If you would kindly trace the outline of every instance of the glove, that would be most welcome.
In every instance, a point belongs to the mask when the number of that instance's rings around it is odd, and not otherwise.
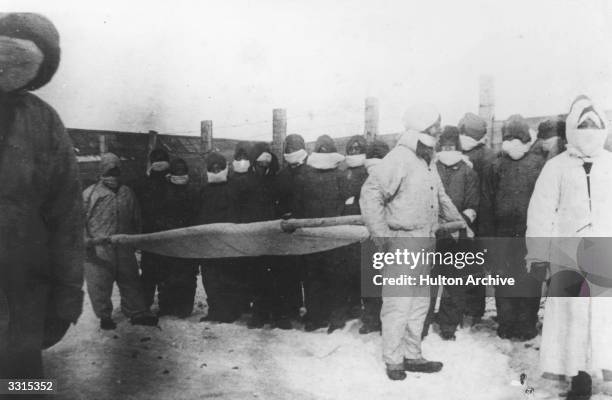
[[[550,272],[550,262],[532,262],[528,268],[529,270],[528,272],[537,280],[540,282],[545,282],[549,278]]]

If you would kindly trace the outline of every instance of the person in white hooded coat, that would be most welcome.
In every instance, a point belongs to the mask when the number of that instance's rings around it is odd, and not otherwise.
[[[568,149],[547,162],[538,178],[529,206],[526,232],[528,253],[526,259],[532,274],[543,278],[552,276],[548,287],[549,295],[546,301],[540,358],[540,366],[543,373],[573,377],[567,399],[589,399],[591,394],[591,373],[603,372],[603,379],[612,382],[612,298],[600,292],[606,288],[597,287],[597,281],[588,278],[574,286],[578,289],[568,295],[575,296],[598,292],[601,297],[566,297],[569,292],[559,293],[556,289],[566,287],[572,282],[557,277],[569,274],[580,277],[585,276],[585,263],[577,261],[582,237],[604,238],[612,235],[612,153],[603,148],[608,132],[604,114],[595,107],[589,98],[580,95],[572,104],[566,122]],[[611,385],[607,381],[605,390],[610,391]]]

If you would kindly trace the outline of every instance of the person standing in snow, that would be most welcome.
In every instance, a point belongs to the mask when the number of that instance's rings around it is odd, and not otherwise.
[[[121,307],[124,314],[131,319],[133,325],[157,326],[158,320],[145,304],[134,247],[108,244],[89,246],[88,256],[85,265],[85,278],[94,313],[100,320],[100,329],[109,330],[115,329],[116,325],[112,318],[113,305],[111,299],[113,284],[117,283],[121,296]],[[140,210],[133,191],[127,186],[122,184],[120,178],[121,172],[120,159],[114,153],[105,153],[101,155],[99,181],[84,190],[83,195],[86,216],[85,225],[85,235],[87,240],[100,237],[106,237],[117,234],[131,234],[140,233],[141,225]]]
[[[161,268],[159,272],[161,280],[158,285],[159,315],[172,315],[181,318],[185,318],[192,314],[196,288],[198,267],[197,263],[190,259],[159,256]],[[182,158],[172,159],[168,172],[166,188],[158,224],[159,230],[168,230],[182,228],[193,224],[196,210],[196,197],[189,184],[188,165]]]
[[[236,321],[249,307],[249,298],[246,285],[245,286],[247,270],[233,258],[203,260],[201,265],[202,271],[202,282],[207,295],[208,309],[207,320],[230,323]],[[217,152],[211,152],[206,156],[207,182],[200,192],[198,216],[196,218],[196,224],[205,224],[227,222],[235,222],[237,214],[236,207],[236,200],[228,183],[228,167],[227,162],[223,155]]]
[[[378,290],[373,297],[363,297],[363,310],[361,318],[362,325],[359,330],[359,334],[367,334],[373,332],[381,331],[380,313],[382,304],[381,294]],[[386,142],[377,139],[373,141],[367,146],[366,153],[366,158],[364,162],[368,174],[371,174],[373,170],[389,152],[389,147]],[[368,282],[370,282],[372,277],[369,277]]]
[[[570,263],[565,254],[575,254],[577,241],[571,238],[590,237],[612,237],[612,188],[612,153],[603,148],[609,133],[605,114],[596,107],[588,97],[580,96],[572,103],[566,122],[568,149],[547,162],[538,178],[529,206],[527,220],[528,251],[526,259],[533,275],[543,278],[552,276],[549,282],[549,295],[546,301],[540,355],[540,370],[545,373],[572,377],[567,400],[589,400],[592,392],[592,374],[600,373],[604,380],[603,391],[612,396],[612,300],[607,292],[601,297],[578,297],[583,288],[597,282],[587,275],[588,282],[584,282],[585,273],[581,271],[577,261]],[[574,280],[564,278],[573,275],[579,283],[572,292],[559,293],[554,290]]]
[[[41,348],[47,348],[60,341],[71,324],[76,322],[82,311],[83,294],[82,290],[84,252],[82,230],[82,204],[77,162],[71,141],[60,118],[52,107],[30,92],[42,87],[52,79],[58,67],[60,59],[59,35],[53,23],[39,14],[27,13],[5,13],[0,16],[0,154],[0,379],[26,379],[43,378]]]
[[[478,177],[467,156],[463,155],[461,151],[459,131],[457,127],[447,126],[440,137],[436,165],[445,190],[455,206],[461,213],[467,224],[471,226],[476,220],[480,194]],[[455,285],[444,286],[438,313],[438,321],[440,328],[440,335],[445,340],[454,340],[457,326],[463,322],[464,315],[470,316],[470,310],[466,303],[473,291],[480,288]],[[459,231],[457,240],[449,234],[440,234],[437,241],[437,251],[441,252],[468,251],[471,244]],[[440,266],[438,272],[443,275],[451,277],[463,276],[478,272],[469,267],[458,269],[453,266]],[[435,306],[435,297],[432,301],[432,306]],[[477,317],[471,314],[472,319]]]
[[[361,188],[367,177],[367,171],[365,165],[367,143],[363,135],[354,135],[347,141],[345,163],[347,168],[341,172],[340,188],[342,200],[344,198],[344,206],[342,211],[342,215],[360,215],[359,200]],[[345,270],[345,283],[347,287],[347,298],[345,314],[347,318],[361,317],[361,245],[358,243],[348,246],[342,250],[344,254],[342,266]]]
[[[526,249],[524,241],[519,239],[524,237],[527,226],[527,209],[536,181],[546,160],[541,154],[531,151],[532,141],[528,125],[520,115],[513,115],[502,126],[502,151],[484,178],[480,210],[479,229],[482,235],[495,238],[494,246],[489,251],[494,272],[509,277],[514,277],[516,282],[515,286],[497,286],[495,291],[498,323],[497,334],[502,338],[511,338],[519,340],[529,340],[537,335],[538,312],[540,304],[540,287],[526,272],[524,260]]]
[[[463,217],[446,194],[436,168],[432,163],[436,138],[440,130],[440,115],[434,107],[427,105],[411,107],[404,115],[404,123],[406,130],[395,147],[372,171],[361,190],[360,203],[363,218],[372,238],[378,245],[381,251],[390,252],[406,250],[416,252],[432,250],[435,245],[435,233],[439,222],[463,221]],[[388,377],[392,380],[402,380],[406,378],[406,371],[431,373],[441,371],[443,363],[423,359],[421,351],[421,336],[430,301],[429,287],[424,285],[400,287],[382,286],[383,300],[381,313],[383,348],[383,357]],[[386,265],[382,271],[384,277],[398,277],[404,275],[418,276],[428,274],[431,266],[423,261],[412,268],[404,264]]]
[[[327,135],[322,135],[316,140],[314,152],[307,157],[307,169],[296,179],[295,194],[295,212],[302,218],[319,218],[340,216],[344,205],[340,188],[341,177],[338,168],[345,157],[338,153],[333,139]],[[339,265],[342,258],[342,250],[334,250],[305,256],[304,260],[306,272],[305,285],[307,314],[305,328],[308,332],[327,326],[329,333],[344,326],[346,318],[345,314],[347,303],[345,278]]]
[[[308,155],[303,137],[297,134],[290,134],[285,139],[283,156],[287,165],[278,173],[278,184],[279,196],[277,214],[282,218],[302,218],[296,211],[296,202],[300,203],[299,199],[296,199],[296,179],[303,174],[306,169],[306,162]]]
[[[485,120],[472,113],[466,113],[459,122],[458,126],[460,133],[460,143],[463,154],[467,156],[472,164],[473,169],[477,174],[479,179],[480,197],[482,197],[482,190],[484,187],[484,181],[492,166],[497,157],[494,151],[486,145],[487,124]],[[486,286],[481,285],[472,289],[466,299],[466,305],[467,313],[464,317],[464,324],[469,326],[478,323],[483,317],[485,310]],[[479,226],[479,217],[472,224],[476,236],[484,236]],[[479,243],[478,238],[475,243]],[[477,216],[480,212],[477,210]],[[478,202],[482,205],[482,201]]]
[[[149,159],[150,165],[143,180],[137,183],[135,191],[141,209],[142,219],[142,229],[143,233],[151,233],[164,230],[164,206],[168,187],[167,182],[167,176],[169,173],[169,155],[165,150],[157,148],[150,152]],[[143,284],[145,299],[145,305],[149,308],[153,304],[156,290],[159,290],[167,265],[165,266],[166,258],[157,254],[146,252],[142,252],[140,267],[142,271],[141,277]]]

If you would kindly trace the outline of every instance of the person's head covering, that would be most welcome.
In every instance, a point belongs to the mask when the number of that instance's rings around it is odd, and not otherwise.
[[[487,125],[486,121],[474,113],[468,112],[461,119],[458,124],[458,128],[461,135],[466,135],[477,141],[481,140],[486,134],[487,130]]]
[[[608,135],[607,123],[605,115],[587,96],[581,95],[576,98],[572,104],[566,120],[566,133],[568,145],[568,150],[571,154],[583,157],[594,157],[604,149],[604,145]]]
[[[219,164],[222,169],[225,169],[227,165],[227,162],[225,158],[221,153],[216,152],[212,152],[207,155],[206,160],[206,164],[207,170],[210,170],[214,164]]]
[[[119,157],[113,153],[103,153],[100,160],[99,167],[99,171],[101,176],[105,175],[109,171],[114,168],[120,168],[121,164]]]
[[[441,116],[438,110],[432,104],[417,104],[407,109],[404,114],[403,121],[405,129],[420,132],[424,132],[441,121]]]
[[[334,140],[328,135],[322,135],[317,138],[315,143],[314,152],[317,153],[337,153],[337,149]]]
[[[305,150],[305,142],[302,136],[297,134],[289,134],[285,139],[284,153],[288,154],[293,153],[300,150]]]
[[[34,43],[43,54],[43,59],[38,69],[37,75],[23,87],[18,89],[35,90],[43,86],[49,82],[57,71],[60,60],[60,56],[59,33],[51,21],[42,15],[34,13],[8,13],[6,14],[0,14],[0,36],[5,36],[11,38],[28,40]]]
[[[370,143],[367,147],[366,154],[366,159],[381,159],[385,157],[389,153],[390,149],[387,143],[379,139],[376,139]]]
[[[156,148],[150,152],[149,157],[150,162],[153,163],[161,161],[164,161],[169,162],[170,158],[168,152],[165,150],[160,148]]]
[[[234,151],[234,160],[243,159],[249,159],[250,157],[251,147],[252,147],[250,142],[246,141],[241,141],[236,144]]]
[[[350,137],[346,145],[346,154],[348,154],[350,149],[357,143],[358,144],[359,152],[358,154],[365,154],[366,152],[367,146],[367,142],[364,136],[362,135],[355,135],[351,137]]]
[[[514,139],[518,139],[523,143],[528,143],[532,141],[532,135],[531,137],[529,126],[525,120],[521,115],[516,114],[509,117],[507,121],[505,121],[502,127],[502,141],[509,141]]]
[[[539,139],[548,139],[556,136],[563,137],[565,133],[565,123],[561,121],[557,120],[549,120],[542,121],[538,126],[538,130],[537,137]]]
[[[187,175],[188,173],[188,165],[186,161],[184,159],[180,158],[174,158],[170,163],[169,172],[173,175]]]
[[[460,138],[460,133],[458,128],[454,126],[445,126],[441,135],[438,140],[438,147],[453,145],[457,151],[461,151],[461,146],[459,136]]]

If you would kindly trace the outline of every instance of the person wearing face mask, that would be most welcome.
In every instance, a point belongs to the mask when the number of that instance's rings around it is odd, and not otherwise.
[[[295,197],[296,190],[295,186],[296,178],[303,174],[306,169],[306,163],[308,155],[305,149],[305,143],[303,137],[297,134],[290,134],[285,139],[283,155],[286,165],[279,173],[277,177],[279,194],[277,215],[282,218],[287,218],[292,217],[297,218],[301,218],[295,210],[296,203],[301,203]]]
[[[484,181],[492,166],[497,157],[495,152],[486,145],[487,133],[487,125],[486,121],[475,114],[467,112],[458,123],[461,151],[468,157],[471,164],[479,179],[480,197],[482,197],[482,190],[484,187]],[[463,324],[467,326],[474,325],[482,319],[485,311],[486,289],[484,286],[479,289],[474,289],[466,300],[466,306],[468,313],[464,315]],[[478,215],[482,213],[477,209],[477,218],[471,225],[477,237],[484,235],[480,226]]]
[[[440,113],[431,105],[417,105],[407,110],[404,116],[405,133],[401,136],[395,148],[372,170],[361,190],[360,205],[363,219],[380,252],[408,251],[414,252],[434,250],[435,242],[435,232],[439,222],[465,221],[446,193],[435,166],[431,163],[437,136],[440,130]],[[383,302],[381,312],[383,348],[383,359],[386,365],[387,376],[392,380],[402,380],[406,378],[406,371],[432,373],[440,371],[443,363],[425,360],[421,352],[422,333],[430,302],[430,288],[425,285],[399,287],[391,286],[382,286]],[[383,277],[395,278],[405,275],[418,276],[428,274],[431,266],[425,261],[414,266],[400,265],[386,265],[382,270]]]
[[[544,156],[548,160],[561,153],[565,147],[565,122],[560,120],[546,120],[538,125],[538,130],[537,139],[533,146],[534,152],[538,152]]]
[[[495,289],[498,328],[497,332],[500,338],[510,338],[524,341],[532,339],[538,332],[536,326],[540,300],[540,290],[536,282],[525,274],[524,258],[526,250],[524,241],[516,239],[524,237],[526,229],[527,210],[536,180],[546,160],[542,155],[531,150],[532,138],[526,121],[520,115],[513,115],[502,126],[502,151],[493,164],[484,182],[481,201],[479,227],[483,236],[495,237],[495,247],[489,250],[489,258],[493,272],[508,277],[514,277],[516,282],[515,286],[500,286]]]
[[[459,129],[452,126],[446,126],[439,140],[436,166],[446,193],[460,212],[468,225],[472,226],[476,219],[480,196],[478,176],[473,169],[468,157],[461,153]],[[455,332],[458,325],[463,323],[464,315],[470,316],[471,309],[467,306],[469,297],[475,292],[481,291],[479,287],[449,285],[444,286],[440,303],[437,320],[440,327],[440,335],[443,340],[455,340]],[[436,249],[441,253],[471,250],[471,244],[459,231],[457,239],[449,234],[438,234]],[[480,272],[467,267],[459,270],[451,266],[438,266],[434,275],[440,274],[450,277],[457,277]],[[436,300],[434,295],[430,308],[430,315],[432,317]]]
[[[167,193],[167,178],[169,166],[169,155],[165,150],[158,148],[151,151],[149,155],[149,166],[146,173],[146,176],[135,184],[135,192],[141,209],[142,219],[142,227],[143,233],[150,233],[164,230],[164,203]],[[156,290],[158,290],[166,267],[164,257],[148,252],[142,252],[141,262],[140,265],[142,273],[141,277],[145,295],[145,302],[148,307],[152,306],[155,296]]]
[[[44,378],[41,351],[57,343],[81,314],[83,301],[83,263],[84,259],[82,203],[77,162],[71,141],[58,114],[51,106],[30,92],[45,86],[53,77],[59,65],[60,57],[59,35],[53,23],[42,15],[30,13],[1,13],[0,18],[0,164],[0,278],[0,379],[23,379]]]
[[[341,215],[360,215],[359,202],[359,198],[361,187],[367,176],[367,171],[365,165],[367,143],[363,135],[355,135],[348,139],[346,146],[346,155],[345,159],[346,169],[341,171],[340,190],[344,205]],[[348,317],[359,318],[361,315],[362,302],[360,293],[361,289],[360,263],[361,249],[360,244],[349,245],[343,252],[344,260],[341,265],[345,269],[346,293],[347,299],[346,310],[339,310],[335,312],[343,312]]]
[[[145,304],[134,248],[107,244],[102,244],[88,247],[88,255],[85,265],[85,278],[89,295],[95,315],[100,319],[100,327],[104,330],[116,329],[116,325],[112,318],[113,305],[111,299],[113,284],[116,282],[121,294],[121,308],[123,313],[131,319],[132,324],[156,326],[158,321]],[[119,157],[112,153],[105,153],[101,155],[100,168],[100,181],[83,190],[83,198],[85,209],[85,238],[90,239],[100,237],[106,237],[117,234],[131,234],[140,233],[141,225],[140,209],[132,189],[121,183],[121,169]]]
[[[316,141],[314,151],[308,156],[306,168],[303,173],[297,178],[295,188],[295,205],[294,212],[301,218],[316,218],[340,216],[344,207],[344,202],[341,191],[341,175],[338,167],[344,160],[344,156],[338,153],[333,139],[327,135],[321,135]],[[335,286],[345,285],[345,277],[340,268],[342,261],[342,249],[336,249],[331,251],[309,255],[304,257],[305,276],[304,281],[307,313],[305,317],[305,330],[311,331],[328,326],[328,334],[344,326],[346,318],[346,289]]]
[[[160,272],[160,280],[158,286],[158,295],[159,315],[172,315],[181,318],[187,317],[192,313],[196,288],[196,278],[198,270],[197,262],[187,259],[159,256],[162,268]],[[163,205],[160,210],[159,226],[160,230],[168,230],[182,228],[193,224],[197,205],[196,198],[189,184],[188,166],[184,159],[179,158],[171,160],[167,178],[167,186],[163,200]]]
[[[531,274],[548,285],[548,297],[545,305],[539,367],[543,373],[572,379],[570,389],[565,398],[569,400],[589,400],[592,394],[592,374],[603,378],[602,391],[608,395],[612,395],[612,303],[608,281],[603,288],[596,274],[588,275],[587,263],[579,264],[578,257],[571,259],[566,256],[580,253],[576,247],[581,237],[612,237],[612,188],[612,154],[603,147],[609,134],[607,117],[587,96],[579,96],[572,102],[566,123],[567,149],[546,163],[536,183],[527,214],[527,252],[526,261]],[[581,278],[582,284],[576,285],[569,291],[560,292],[567,282],[560,278],[565,274],[572,274]],[[609,278],[609,259],[603,259],[607,262],[602,272]]]
[[[367,334],[373,332],[377,332],[381,330],[381,326],[380,313],[382,304],[381,293],[377,292],[377,296],[371,297],[362,297],[363,309],[361,317],[361,321],[362,325],[359,330],[359,334]],[[364,164],[369,175],[379,165],[382,159],[388,154],[390,149],[386,142],[379,139],[376,139],[369,144],[368,145],[366,151],[366,158]],[[370,281],[374,277],[369,277],[368,281]]]
[[[248,288],[246,284],[247,271],[236,259],[225,258],[201,260],[201,268],[202,282],[207,295],[208,313],[206,320],[230,323],[236,321],[249,307]],[[230,222],[235,223],[238,215],[236,199],[228,182],[228,164],[223,155],[217,152],[211,152],[206,156],[207,182],[200,192],[199,201],[199,209],[196,219],[196,225],[204,224]]]

